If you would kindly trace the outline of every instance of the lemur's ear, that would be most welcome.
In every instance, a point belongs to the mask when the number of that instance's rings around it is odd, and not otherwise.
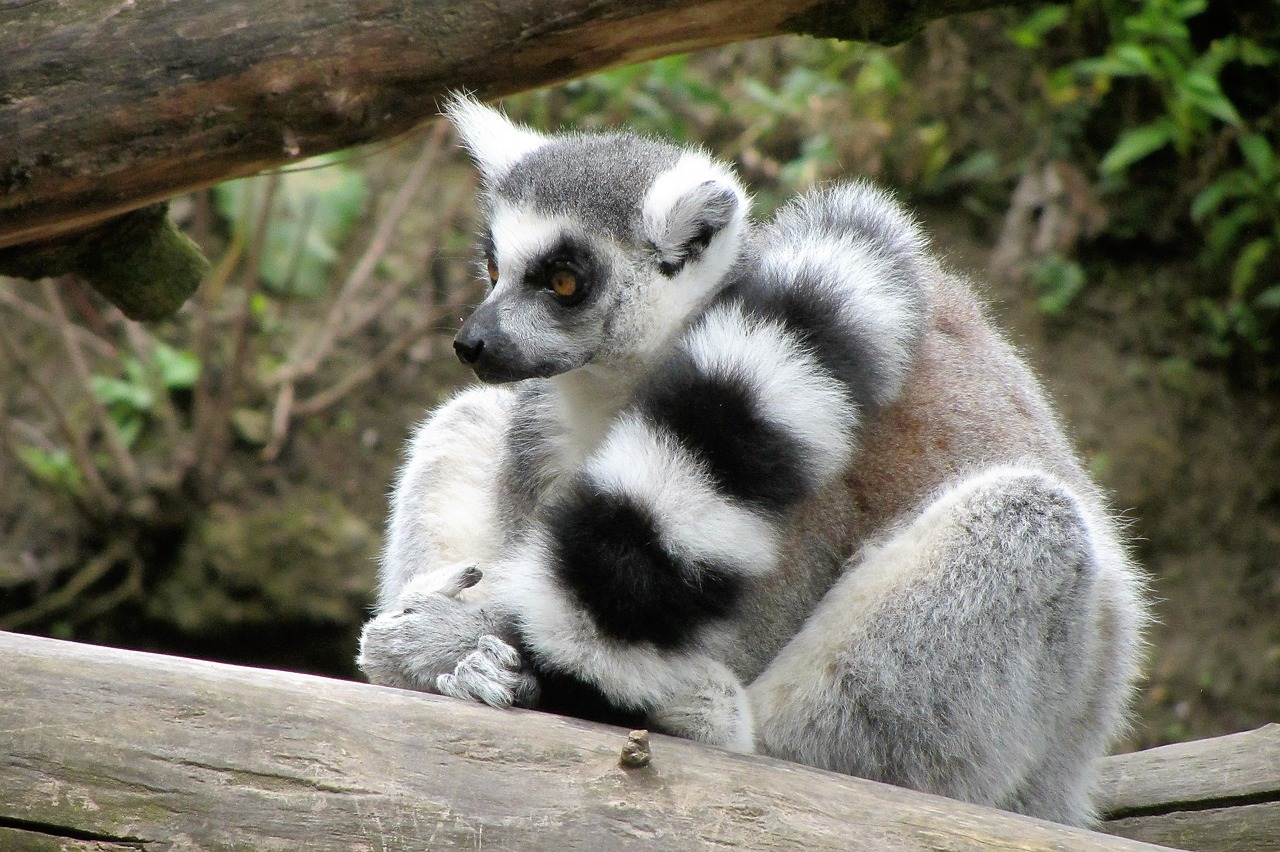
[[[734,220],[740,208],[740,191],[716,180],[707,180],[677,197],[659,220],[654,222],[658,226],[651,235],[662,273],[669,277],[675,275],[689,262],[698,260],[716,235]]]
[[[524,126],[510,121],[501,111],[484,105],[472,96],[458,93],[450,96],[442,112],[455,127],[463,144],[471,155],[486,183],[494,183],[518,160],[547,142],[547,138]]]

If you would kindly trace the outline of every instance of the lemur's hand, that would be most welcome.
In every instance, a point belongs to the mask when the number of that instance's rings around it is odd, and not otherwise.
[[[459,601],[458,594],[480,581],[481,571],[471,566],[452,575],[422,577],[406,585],[395,606],[368,622],[362,631],[358,664],[372,683],[438,693],[478,701],[500,708],[529,703],[536,689],[536,681],[524,666],[517,650],[503,638],[502,624],[481,604]]]

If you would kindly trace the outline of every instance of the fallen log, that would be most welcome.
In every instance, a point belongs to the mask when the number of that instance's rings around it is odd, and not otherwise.
[[[481,848],[540,850],[642,848],[680,850],[730,846],[747,849],[866,850],[921,849],[1117,850],[1153,848],[1136,841],[1071,828],[762,757],[738,755],[655,735],[650,763],[637,769],[619,765],[626,731],[533,712],[498,711],[450,699],[354,683],[0,633],[0,848],[15,849],[305,848],[311,850]]]
[[[1258,730],[1211,739],[1176,744],[1137,753],[1105,758],[1099,771],[1106,795],[1106,830],[1119,835],[1180,848],[1251,852],[1277,852],[1280,848],[1280,724],[1270,724]]]

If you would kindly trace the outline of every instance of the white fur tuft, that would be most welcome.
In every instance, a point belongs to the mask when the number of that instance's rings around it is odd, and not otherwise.
[[[443,113],[455,127],[462,142],[472,156],[485,181],[492,184],[518,161],[547,142],[546,137],[524,126],[511,121],[499,110],[486,106],[470,95],[456,94],[451,96],[445,105]]]
[[[760,414],[800,443],[812,468],[812,474],[825,483],[846,467],[854,450],[853,434],[858,422],[855,405],[840,382],[823,370],[813,355],[803,349],[779,323],[747,318],[739,307],[727,306],[714,309],[686,336],[682,345],[703,373],[747,382],[760,409]]]
[[[739,204],[737,220],[744,218],[750,207],[749,198],[736,177],[727,166],[714,160],[700,150],[695,149],[684,152],[675,165],[659,176],[649,188],[644,201],[642,213],[645,232],[653,239],[659,239],[670,230],[672,211],[677,207],[679,200],[698,187],[708,182],[714,182],[732,190],[738,196]]]
[[[835,236],[811,232],[781,248],[774,248],[761,259],[766,279],[784,286],[796,281],[826,281],[839,300],[840,324],[855,331],[858,337],[876,351],[879,368],[885,380],[877,386],[876,403],[883,406],[896,397],[914,361],[924,319],[923,300],[915,289],[904,286],[890,260],[856,235]]]

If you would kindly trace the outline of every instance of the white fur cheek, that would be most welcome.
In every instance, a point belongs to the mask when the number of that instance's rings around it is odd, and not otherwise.
[[[747,382],[760,414],[802,445],[813,474],[824,482],[839,474],[847,465],[854,450],[854,432],[858,423],[856,406],[839,381],[826,373],[813,355],[804,350],[779,323],[748,319],[737,307],[723,307],[710,312],[685,339],[683,345],[700,371],[709,376]]]
[[[700,463],[672,438],[635,415],[627,415],[616,424],[598,452],[586,465],[583,472],[604,492],[628,498],[648,510],[655,523],[663,547],[687,562],[709,561],[727,565],[748,576],[767,573],[775,567],[777,543],[772,523],[720,494]]]

